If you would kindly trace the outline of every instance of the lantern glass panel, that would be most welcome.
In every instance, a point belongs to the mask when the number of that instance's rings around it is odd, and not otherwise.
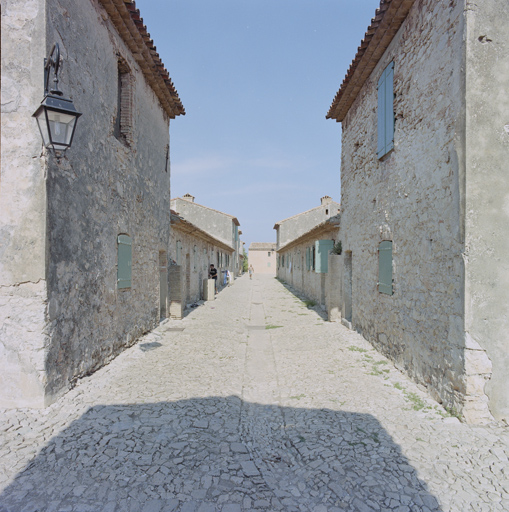
[[[43,141],[44,146],[48,146],[50,139],[48,127],[46,116],[46,112],[44,108],[39,108],[36,118],[41,134]]]
[[[47,113],[49,129],[50,130],[52,146],[57,150],[65,150],[70,145],[76,120],[76,116],[54,111],[48,109]]]

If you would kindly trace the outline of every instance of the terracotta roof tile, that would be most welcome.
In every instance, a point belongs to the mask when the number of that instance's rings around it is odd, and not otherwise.
[[[145,77],[160,101],[163,108],[170,118],[174,118],[179,115],[185,115],[185,110],[169,75],[143,22],[134,0],[98,0],[107,12],[114,26],[131,51],[135,59],[140,66]]]
[[[359,92],[406,18],[415,0],[381,0],[380,5],[375,14],[358,49],[357,53],[349,68],[340,88],[335,97],[326,116],[327,119],[335,119],[338,123],[342,121]]]

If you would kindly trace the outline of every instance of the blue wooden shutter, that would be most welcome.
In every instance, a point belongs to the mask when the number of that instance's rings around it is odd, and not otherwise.
[[[117,285],[119,289],[129,288],[131,287],[132,269],[132,245],[131,238],[127,235],[118,235],[118,251],[117,274]]]
[[[378,289],[380,293],[391,295],[393,294],[392,271],[392,241],[382,241],[379,246],[379,276]]]
[[[316,252],[316,266],[315,271],[318,273],[328,273],[328,255],[334,244],[332,240],[319,240],[315,242]]]
[[[394,64],[392,61],[383,72],[378,82],[378,130],[377,155],[379,159],[394,148],[394,110],[393,106],[394,100]]]

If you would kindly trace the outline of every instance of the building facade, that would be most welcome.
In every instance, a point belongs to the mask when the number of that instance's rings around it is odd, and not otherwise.
[[[208,279],[209,264],[213,264],[218,270],[218,280],[219,290],[223,285],[224,271],[231,270],[234,266],[233,256],[234,252],[232,247],[211,236],[207,233],[174,212],[171,212],[170,260],[169,261],[170,269],[174,274],[170,288],[171,316],[175,318],[181,318],[186,305],[203,299],[204,286],[203,281]]]
[[[467,0],[383,0],[326,117],[342,123],[341,187],[342,203],[344,320],[449,408],[462,413],[466,421],[509,420],[509,287],[509,219],[506,162],[509,140],[508,120],[509,96],[502,93],[509,79],[509,44],[506,36],[509,14],[505,0],[471,2]]]
[[[329,254],[333,248],[340,240],[340,214],[336,214],[315,226],[310,230],[279,248],[277,255],[277,277],[294,288],[298,292],[325,308],[327,303],[328,287],[327,277],[329,272]]]
[[[276,244],[277,252],[282,247],[309,231],[322,222],[340,213],[340,204],[332,200],[331,196],[323,196],[320,201],[320,205],[307,211],[298,214],[278,222],[273,226],[276,231],[277,240]]]
[[[159,323],[161,314],[166,314],[160,291],[160,261],[165,262],[169,249],[170,174],[168,164],[170,119],[185,113],[175,89],[151,41],[134,2],[106,0],[33,0],[27,3],[9,0],[2,1],[2,109],[0,255],[0,407],[42,407],[48,405],[82,376],[92,373]],[[82,113],[71,149],[60,159],[41,147],[41,136],[32,114],[42,100],[44,59],[54,42],[59,44],[64,64],[60,76],[60,87]]]
[[[230,247],[233,251],[231,258],[230,269],[236,277],[242,271],[239,254],[242,252],[242,244],[240,239],[239,222],[236,217],[202,205],[195,202],[195,198],[191,194],[186,194],[182,197],[175,198],[171,200],[171,207],[177,214],[193,224],[197,227],[222,243]],[[226,269],[225,261],[215,262],[211,261],[211,263],[220,264]]]
[[[250,266],[252,265],[256,274],[267,274],[275,276],[276,274],[276,243],[260,243],[254,242],[249,245],[248,261]]]

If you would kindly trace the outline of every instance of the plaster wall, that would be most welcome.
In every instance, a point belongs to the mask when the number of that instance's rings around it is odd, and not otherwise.
[[[208,278],[208,270],[211,263],[218,269],[218,285],[222,284],[224,275],[222,272],[228,269],[233,273],[233,251],[228,252],[221,248],[213,244],[208,243],[201,238],[185,232],[181,231],[173,225],[171,230],[170,257],[174,264],[180,264],[182,275],[182,298],[184,305],[203,299],[203,280]],[[182,244],[181,255],[181,261],[177,261],[177,240]],[[189,258],[185,257],[189,254]]]
[[[330,203],[324,204],[312,209],[279,222],[276,227],[277,235],[277,248],[283,247],[287,244],[303,235],[319,224],[331,217],[337,215],[340,211],[340,204],[336,202],[332,201]]]
[[[492,375],[486,386],[490,410],[496,419],[509,422],[509,344],[509,188],[508,184],[509,126],[509,45],[507,34],[509,23],[509,11],[507,2],[502,0],[494,1],[481,0],[475,2],[467,1],[466,18],[467,22],[466,41],[466,132],[465,185],[465,274],[466,283],[465,306],[465,326],[467,342],[472,349],[466,360],[466,372],[476,375],[478,366],[492,364]],[[469,414],[476,416],[479,405],[467,398]],[[470,378],[468,387],[482,386],[483,381]]]
[[[47,298],[46,267],[46,201],[45,176],[47,171],[45,158],[41,158],[41,137],[35,121],[31,116],[43,98],[43,63],[46,56],[45,11],[45,0],[32,0],[21,2],[14,0],[3,0],[1,4],[1,131],[0,214],[0,407],[18,403],[22,406],[42,406],[46,377],[45,358],[48,346],[46,310]]]
[[[474,390],[466,384],[465,365],[469,355],[464,332],[464,271],[463,256],[464,238],[463,223],[464,199],[461,184],[465,154],[464,137],[464,2],[458,1],[417,0],[398,33],[363,87],[343,122],[342,163],[343,250],[352,252],[352,326],[379,349],[447,406],[461,412],[467,395],[479,406],[473,421],[482,421],[490,416],[485,402],[484,383],[490,375],[490,365],[483,351],[478,353],[481,362],[476,369],[478,384]],[[377,80],[390,61],[394,62],[395,125],[394,150],[380,160],[377,159]],[[378,292],[378,245],[383,240],[393,241],[393,296]]]
[[[269,274],[275,276],[276,272],[277,265],[276,252],[275,248],[272,250],[268,250],[249,249],[249,253],[248,258],[249,265],[253,266],[255,273],[260,274]]]

